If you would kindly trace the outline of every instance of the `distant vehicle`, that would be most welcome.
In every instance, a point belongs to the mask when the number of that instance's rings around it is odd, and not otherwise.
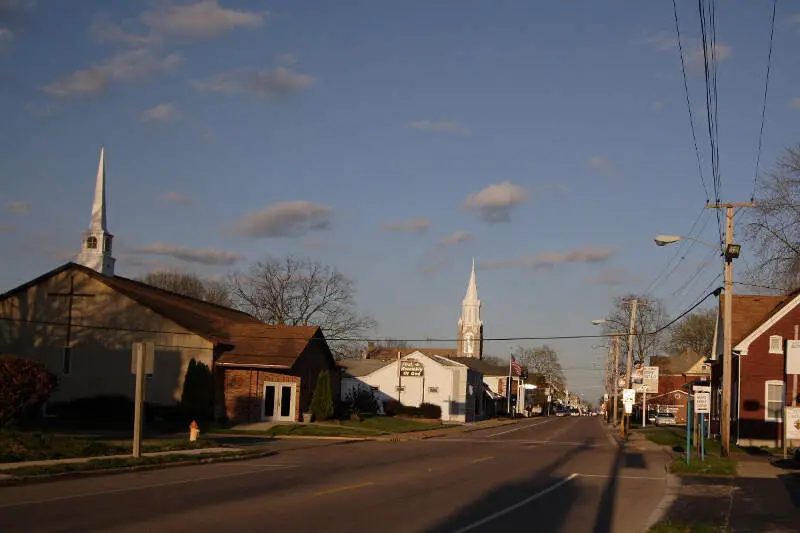
[[[654,422],[656,426],[675,425],[677,422],[674,413],[658,413],[656,417]]]
[[[570,414],[572,416],[581,416],[581,415],[580,411],[576,408],[572,408]]]
[[[657,415],[657,413],[651,411],[651,412],[648,413],[648,422],[653,423],[655,423]]]

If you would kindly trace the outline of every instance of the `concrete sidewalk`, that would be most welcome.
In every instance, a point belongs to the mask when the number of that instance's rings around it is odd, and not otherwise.
[[[81,463],[102,459],[131,459],[132,455],[128,454],[126,455],[96,456],[58,459],[50,460],[26,461],[18,462],[0,463],[0,472],[23,467],[47,466],[51,465]],[[143,453],[142,456],[185,455],[193,455],[213,453],[236,452],[242,451],[241,449],[224,447],[215,447],[213,448],[207,448]]]

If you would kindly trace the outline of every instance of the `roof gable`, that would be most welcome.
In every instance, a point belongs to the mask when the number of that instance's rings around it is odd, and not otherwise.
[[[787,295],[781,296],[733,295],[733,321],[735,325],[739,315],[740,329],[734,326],[733,331],[733,350],[746,356],[751,343],[760,337],[791,311],[800,304],[800,291],[797,290]],[[743,316],[751,320],[748,328],[743,327],[744,321]],[[737,311],[737,303],[742,311]]]

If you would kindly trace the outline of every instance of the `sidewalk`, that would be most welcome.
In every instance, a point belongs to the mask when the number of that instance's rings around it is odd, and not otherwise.
[[[85,463],[94,460],[129,459],[133,458],[131,454],[125,455],[97,456],[49,460],[29,461],[0,463],[0,478],[11,477],[1,472],[18,468],[27,467],[36,467],[63,464]],[[242,450],[237,448],[219,447],[207,448],[143,453],[142,456],[185,455],[194,455],[214,453],[235,452],[241,452]]]

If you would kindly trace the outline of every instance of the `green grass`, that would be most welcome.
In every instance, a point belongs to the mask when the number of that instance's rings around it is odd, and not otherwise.
[[[69,473],[152,465],[159,465],[180,462],[199,462],[211,458],[221,458],[239,456],[240,452],[224,452],[220,453],[182,454],[171,454],[156,456],[147,456],[139,458],[126,458],[92,459],[84,462],[68,463],[61,463],[49,465],[33,466],[26,466],[4,470],[2,473],[17,476],[27,476],[50,475]]]
[[[132,440],[101,440],[71,437],[38,432],[32,432],[1,430],[0,435],[0,463],[86,457],[94,457],[108,455],[120,455],[132,453]],[[143,441],[143,452],[152,452],[175,451],[208,447],[217,447],[218,445],[202,440],[191,442],[186,439],[152,439]]]
[[[735,475],[737,462],[733,459],[721,457],[717,455],[706,455],[702,462],[698,454],[693,453],[691,457],[691,463],[687,465],[686,460],[684,456],[674,459],[669,466],[672,473],[683,474],[722,475],[727,476]]]
[[[660,522],[651,527],[648,531],[648,533],[723,533],[724,529],[708,524],[679,524],[671,522]]]
[[[281,424],[275,425],[265,430],[247,430],[227,429],[215,430],[221,433],[236,433],[271,436],[318,436],[341,437],[372,437],[397,433],[404,433],[453,427],[438,424],[396,417],[376,417],[366,417],[362,421],[354,420],[333,421],[308,424]]]

